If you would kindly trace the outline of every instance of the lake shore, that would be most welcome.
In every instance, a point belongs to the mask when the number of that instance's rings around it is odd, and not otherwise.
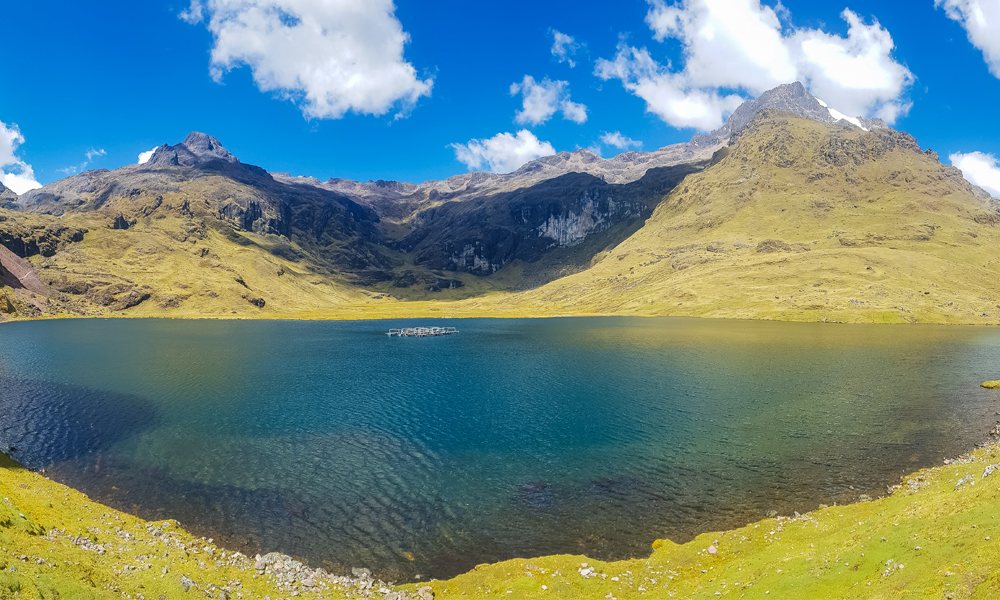
[[[396,586],[375,580],[363,570],[331,575],[283,555],[245,556],[184,531],[175,520],[146,521],[88,500],[85,495],[33,473],[4,456],[0,458],[0,573],[0,599],[7,590],[21,590],[18,598],[45,597],[50,589],[68,597],[176,598],[186,586],[219,597],[251,598],[332,597],[416,598],[433,593],[434,597],[573,598],[713,597],[717,594],[755,597],[883,597],[907,591],[921,596],[964,597],[998,592],[996,541],[1000,534],[994,511],[1000,507],[1000,479],[990,469],[1000,464],[999,429],[993,429],[989,443],[957,459],[907,475],[881,499],[823,508],[800,515],[767,519],[725,531],[704,533],[685,545],[653,540],[657,532],[650,530],[651,555],[638,559],[608,562],[572,555],[548,556],[482,565],[452,579]],[[968,445],[962,442],[943,456],[952,456]],[[966,439],[969,445],[982,438],[976,433]]]
[[[309,568],[292,558],[275,553],[253,557],[233,553],[185,532],[175,520],[148,522],[90,501],[85,495],[24,468],[5,455],[0,455],[0,568],[0,598],[46,597],[52,591],[74,598],[171,598],[193,588],[217,598],[358,598],[541,598],[706,598],[732,594],[745,598],[788,597],[872,598],[911,593],[918,597],[988,597],[1000,592],[1000,488],[1000,428],[994,428],[989,443],[946,464],[907,474],[880,499],[821,508],[808,514],[770,518],[729,531],[704,533],[683,546],[664,540],[654,541],[650,557],[608,563],[572,555],[517,559],[478,567],[451,580],[392,586],[357,568],[347,577]]]

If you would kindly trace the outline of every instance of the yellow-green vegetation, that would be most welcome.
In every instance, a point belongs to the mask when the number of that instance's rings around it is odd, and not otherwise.
[[[202,318],[343,319],[439,317],[512,317],[590,315],[686,316],[881,323],[998,323],[1000,311],[1000,215],[985,209],[958,171],[904,145],[888,147],[873,133],[774,114],[756,120],[738,142],[717,155],[712,166],[691,176],[664,198],[650,219],[617,247],[596,251],[588,268],[580,270],[578,255],[564,274],[555,264],[542,269],[515,263],[486,279],[457,273],[463,288],[402,294],[385,284],[364,287],[308,258],[288,239],[210,226],[191,199],[220,191],[211,180],[199,180],[158,197],[117,198],[94,210],[51,217],[0,210],[0,220],[30,232],[65,225],[88,230],[81,241],[49,240],[58,250],[32,256],[29,262],[52,293],[0,287],[0,320],[40,315]],[[607,563],[578,556],[554,556],[482,566],[453,580],[430,583],[437,597],[563,598],[836,597],[994,597],[1000,594],[1000,522],[1000,473],[989,475],[1000,460],[1000,448],[992,446],[947,465],[913,474],[887,498],[756,523],[734,531],[705,534],[682,546],[658,540],[649,558]],[[0,456],[0,598],[174,598],[183,593],[181,574],[203,592],[248,598],[319,594],[278,584],[271,570],[256,570],[254,561],[187,534],[174,522],[147,522],[99,505]],[[513,292],[542,271],[559,277],[528,291]],[[128,218],[127,230],[111,228],[117,217]],[[344,594],[330,585],[325,598]]]
[[[320,569],[307,571],[292,558],[271,554],[258,559],[222,549],[207,540],[190,535],[173,520],[148,522],[90,501],[85,495],[27,470],[0,452],[0,600],[61,598],[77,600],[124,598],[145,599],[193,597],[261,599],[267,597],[275,599],[301,596],[307,598],[338,598],[363,596],[385,588],[383,583],[366,576],[356,578],[329,576]]]
[[[904,147],[878,151],[876,134],[784,116],[756,120],[735,146],[727,148],[716,165],[689,177],[663,200],[645,226],[589,269],[525,293],[499,300],[497,305],[540,306],[571,312],[881,323],[918,322],[992,324],[1000,320],[1000,215],[986,209],[957,170],[940,164],[936,157]]]
[[[706,533],[683,545],[655,539],[649,557],[610,563],[568,555],[512,560],[480,567],[450,580],[395,587],[416,598],[418,587],[431,586],[435,598],[712,598],[718,595],[745,598],[994,598],[1000,591],[1000,447],[993,444],[942,466],[907,475],[885,498],[848,505],[825,507],[808,514],[771,518],[730,531]],[[147,522],[92,502],[82,494],[28,471],[0,454],[0,598],[71,598],[182,598],[182,575],[216,598],[224,590],[230,598],[290,597],[293,590],[303,597],[344,597],[345,591],[332,584],[325,589],[307,592],[300,583],[280,588],[273,572],[259,573],[252,560],[189,535],[175,521]],[[382,598],[389,588],[376,585],[368,592]],[[364,594],[355,586],[352,597]]]
[[[1000,321],[1000,215],[974,193],[959,171],[920,151],[905,134],[867,132],[773,113],[759,116],[733,146],[720,151],[709,168],[689,176],[660,203],[650,219],[616,247],[556,250],[541,266],[515,262],[488,278],[449,273],[465,285],[436,292],[394,288],[387,283],[360,286],[331,269],[284,251],[300,249],[285,238],[213,227],[212,217],[198,214],[198,195],[222,193],[213,177],[180,184],[179,191],[156,197],[117,198],[96,210],[66,213],[59,222],[88,230],[83,242],[62,244],[54,257],[31,257],[42,279],[59,291],[49,313],[90,316],[343,319],[418,317],[504,317],[594,315],[683,316],[875,323],[947,323],[992,324]],[[128,230],[111,229],[112,220],[124,213],[132,224]],[[141,304],[122,309],[135,294],[150,294]],[[381,249],[406,267],[409,255]],[[576,254],[593,252],[589,265]],[[566,254],[566,266],[559,268],[559,252]]]
[[[981,387],[989,389],[1000,389],[1000,380],[995,380],[993,381],[987,381],[981,384]]]
[[[923,470],[905,477],[889,497],[850,505],[821,508],[809,514],[769,519],[731,531],[706,533],[681,546],[665,540],[654,541],[650,558],[605,563],[582,556],[557,556],[484,565],[451,580],[432,583],[437,598],[467,597],[526,598],[713,598],[720,595],[738,598],[996,598],[1000,593],[1000,448],[994,446],[974,452],[945,466]]]

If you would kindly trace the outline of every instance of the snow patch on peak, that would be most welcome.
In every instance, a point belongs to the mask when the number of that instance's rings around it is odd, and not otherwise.
[[[860,128],[865,131],[868,131],[868,129],[862,125],[861,121],[857,118],[847,116],[832,108],[827,107],[832,117],[837,120],[844,120],[849,122]]]
[[[869,131],[862,123],[860,119],[848,116],[828,106],[829,105],[822,100],[816,97],[817,102],[822,106],[828,110],[832,118],[836,120],[844,120],[858,127],[864,131]]]

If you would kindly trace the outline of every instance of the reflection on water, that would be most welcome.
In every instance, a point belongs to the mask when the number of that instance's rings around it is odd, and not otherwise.
[[[682,542],[699,532],[743,524],[773,510],[785,514],[882,493],[900,474],[963,452],[985,437],[995,420],[994,394],[977,386],[999,370],[1000,330],[967,327],[865,326],[662,319],[591,319],[420,321],[462,330],[458,337],[388,340],[381,332],[417,322],[277,322],[68,321],[7,325],[0,329],[0,444],[17,445],[19,459],[109,504],[153,518],[171,517],[238,550],[287,552],[332,569],[366,566],[396,580],[454,575],[482,562],[552,553],[583,553],[603,559],[642,556],[658,536]]]

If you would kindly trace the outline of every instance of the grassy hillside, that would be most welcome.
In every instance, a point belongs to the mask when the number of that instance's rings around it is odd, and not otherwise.
[[[725,150],[713,167],[692,176],[665,198],[646,225],[587,271],[554,282],[509,301],[521,305],[545,305],[555,310],[642,315],[677,315],[819,321],[888,322],[997,323],[1000,318],[1000,220],[994,204],[976,197],[957,169],[941,165],[935,155],[922,153],[906,134],[881,135],[771,113],[759,116],[735,146]]]
[[[608,563],[570,555],[513,560],[479,567],[451,580],[429,582],[435,598],[712,598],[719,596],[750,598],[992,598],[1000,594],[1000,469],[1000,447],[993,445],[943,466],[907,475],[887,498],[819,509],[809,514],[771,518],[731,531],[706,533],[681,546],[650,533],[651,555],[647,558]],[[0,598],[173,598],[182,597],[184,579],[216,598],[289,598],[293,592],[306,598],[387,597],[393,588],[366,578],[332,577],[322,571],[296,571],[290,558],[270,556],[261,561],[223,550],[208,541],[188,535],[175,521],[147,522],[91,502],[84,495],[28,471],[0,454]],[[419,586],[411,583],[394,589],[416,599]],[[293,567],[276,571],[275,562]]]
[[[491,276],[421,270],[411,255],[368,245],[366,262],[392,264],[398,274],[413,268],[414,282],[386,281],[359,285],[356,274],[338,272],[324,256],[361,251],[349,241],[330,241],[323,255],[276,235],[236,231],[190,200],[211,191],[212,178],[198,179],[157,197],[115,197],[90,212],[72,212],[58,218],[0,211],[0,230],[12,231],[17,221],[41,229],[62,227],[63,235],[47,241],[54,255],[36,254],[29,259],[52,289],[47,310],[52,315],[340,319],[437,316],[668,315],[846,322],[920,322],[990,324],[1000,322],[1000,216],[997,202],[977,196],[958,170],[941,164],[933,153],[923,153],[910,136],[890,130],[867,132],[766,111],[753,121],[735,145],[718,152],[711,167],[690,175],[662,201],[646,224],[623,224],[576,247],[554,250],[534,264],[517,261]],[[112,228],[119,214],[131,222],[128,230]],[[424,285],[440,277],[460,285]],[[86,229],[82,242],[65,233]],[[14,314],[37,317],[31,310]],[[613,247],[602,245],[628,237]]]

